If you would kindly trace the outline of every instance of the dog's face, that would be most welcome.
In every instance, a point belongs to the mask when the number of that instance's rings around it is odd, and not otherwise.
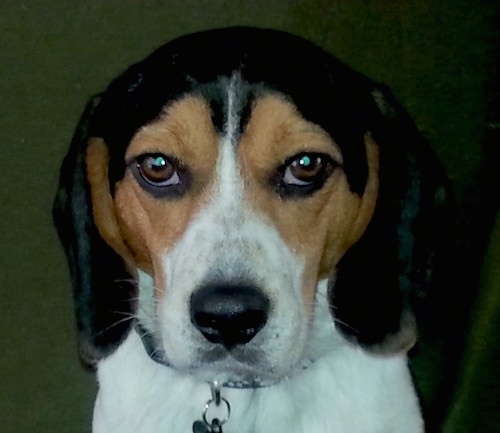
[[[342,151],[325,130],[303,117],[294,105],[281,95],[263,91],[249,103],[249,116],[245,126],[239,129],[238,96],[245,84],[236,74],[221,89],[227,108],[221,131],[214,125],[209,102],[201,96],[188,94],[166,106],[158,118],[138,130],[128,145],[124,156],[127,166],[123,179],[116,184],[113,200],[109,201],[96,195],[99,190],[109,195],[106,177],[92,175],[95,169],[107,170],[106,145],[98,139],[88,149],[89,180],[95,195],[93,202],[94,216],[102,235],[116,250],[129,249],[135,266],[143,272],[143,285],[155,288],[139,298],[139,318],[154,337],[167,362],[175,368],[195,372],[206,380],[217,378],[235,383],[261,383],[288,375],[294,369],[311,360],[311,340],[316,339],[314,323],[319,282],[332,278],[336,263],[363,232],[373,212],[377,193],[377,148],[370,136],[366,137],[370,174],[362,197],[351,191],[343,169]],[[113,214],[117,220],[110,225],[105,221]],[[120,232],[118,246],[114,232]],[[333,329],[333,321],[323,325]]]
[[[421,200],[418,190],[408,199],[408,191],[417,187],[405,170],[413,160],[407,156],[407,148],[419,140],[411,127],[395,136],[390,123],[397,115],[375,84],[345,67],[310,43],[282,33],[250,29],[228,29],[189,37],[170,44],[116,79],[84,121],[84,133],[77,134],[61,179],[63,193],[59,197],[59,225],[64,227],[64,212],[73,216],[77,233],[66,245],[77,287],[77,301],[86,303],[78,312],[85,356],[95,359],[110,352],[125,336],[129,327],[120,314],[132,315],[156,360],[205,380],[216,380],[237,386],[262,386],[289,376],[335,346],[334,323],[349,338],[363,345],[405,350],[412,344],[414,337],[397,268],[405,261],[397,237],[413,223],[400,218],[406,200]],[[380,180],[400,171],[404,173],[385,186]],[[383,148],[380,141],[392,141],[402,149]],[[376,212],[381,203],[389,208],[384,216]],[[68,237],[68,227],[61,228],[62,238]],[[94,262],[89,254],[100,255]],[[216,67],[203,63],[209,59]]]

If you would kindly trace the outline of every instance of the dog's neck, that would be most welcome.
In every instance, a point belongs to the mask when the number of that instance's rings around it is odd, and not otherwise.
[[[278,433],[385,433],[389,432],[422,433],[423,429],[419,408],[404,355],[387,358],[372,357],[356,347],[346,344],[318,360],[309,368],[286,380],[270,387],[255,389],[238,389],[222,388],[223,397],[231,403],[231,416],[224,428],[224,433],[265,433],[270,431]],[[204,406],[210,398],[210,387],[189,374],[183,374],[153,361],[147,355],[142,342],[136,332],[132,331],[125,341],[112,355],[100,362],[98,369],[99,390],[94,410],[93,433],[192,433],[194,420],[200,419]]]

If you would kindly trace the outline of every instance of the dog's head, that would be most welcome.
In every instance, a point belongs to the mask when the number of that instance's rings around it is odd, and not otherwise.
[[[425,229],[439,186],[434,179],[436,162],[407,115],[384,87],[355,72],[309,42],[279,31],[235,28],[188,35],[166,45],[113,81],[106,91],[91,100],[78,127],[63,166],[54,217],[68,255],[75,292],[81,355],[91,365],[114,351],[135,323],[152,357],[179,370],[190,372],[205,380],[216,378],[239,385],[262,385],[285,377],[346,340],[378,353],[406,351],[415,341],[415,325],[408,303],[410,291],[426,283],[429,257]],[[335,339],[334,324],[345,339]]]

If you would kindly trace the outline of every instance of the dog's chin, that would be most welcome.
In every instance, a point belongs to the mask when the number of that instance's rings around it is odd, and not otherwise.
[[[200,380],[208,383],[212,383],[216,382],[222,386],[233,388],[259,388],[274,385],[288,378],[288,375],[275,373],[267,369],[233,360],[227,359],[227,360],[215,362],[207,364],[203,364],[189,370],[190,374]]]
[[[238,347],[228,350],[219,346],[215,346],[205,350],[201,350],[193,364],[178,364],[174,358],[169,356],[150,332],[146,332],[144,327],[138,328],[145,350],[151,359],[182,374],[194,377],[197,381],[209,383],[217,382],[221,386],[236,388],[259,388],[271,386],[284,381],[306,369],[314,361],[310,360],[300,360],[295,364],[291,364],[284,368],[282,364],[277,367],[263,358],[259,350]]]
[[[244,357],[240,352],[237,356],[233,356],[230,352],[225,355],[217,359],[208,360],[205,358],[199,361],[197,365],[188,369],[188,373],[201,381],[212,383],[216,382],[222,386],[233,388],[259,388],[268,387],[288,380],[299,374],[310,366],[313,361],[309,360],[303,360],[297,364],[291,365],[284,369],[283,366],[277,368],[257,357]]]

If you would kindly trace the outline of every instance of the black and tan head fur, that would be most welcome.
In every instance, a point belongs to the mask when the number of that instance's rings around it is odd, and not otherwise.
[[[134,325],[149,335],[147,341],[162,362],[191,371],[189,356],[211,355],[222,360],[222,350],[214,354],[212,346],[249,346],[233,353],[239,363],[244,358],[277,376],[289,374],[311,351],[326,342],[316,329],[320,291],[324,290],[331,321],[345,338],[367,350],[382,353],[405,351],[414,344],[416,333],[410,302],[413,291],[427,284],[430,253],[427,230],[440,184],[436,179],[437,162],[413,124],[387,88],[360,75],[308,41],[281,32],[241,27],[195,34],[172,41],[121,75],[103,92],[88,103],[63,164],[54,215],[69,261],[74,285],[81,356],[90,365],[113,352]],[[265,317],[248,342],[219,340],[199,323],[193,308],[202,294],[253,303]],[[286,356],[290,364],[281,371],[276,364]],[[167,181],[162,184],[151,183],[150,174]],[[166,311],[175,308],[180,318]]]

